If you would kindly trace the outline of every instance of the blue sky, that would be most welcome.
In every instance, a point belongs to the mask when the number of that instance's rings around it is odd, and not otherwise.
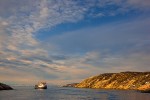
[[[50,84],[62,84],[74,82],[79,82],[85,78],[102,73],[111,72],[134,71],[150,71],[150,53],[149,55],[150,47],[150,0],[78,0],[1,0],[0,3],[0,81],[5,83],[12,84],[34,84],[42,80],[46,81]]]

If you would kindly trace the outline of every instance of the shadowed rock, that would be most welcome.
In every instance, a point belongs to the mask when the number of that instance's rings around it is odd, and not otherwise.
[[[1,83],[0,84],[0,90],[13,90],[13,88],[5,84]]]

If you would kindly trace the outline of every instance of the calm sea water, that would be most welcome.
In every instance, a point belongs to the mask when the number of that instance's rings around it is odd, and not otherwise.
[[[47,90],[36,90],[32,87],[25,87],[17,86],[19,87],[15,87],[14,86],[15,90],[4,91],[0,91],[0,100],[150,100],[150,93],[140,93],[135,91],[131,91],[115,90],[109,90],[91,89],[87,89],[71,88],[59,87],[49,86]]]

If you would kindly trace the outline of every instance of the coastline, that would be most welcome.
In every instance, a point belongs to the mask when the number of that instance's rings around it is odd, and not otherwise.
[[[150,72],[121,72],[119,73],[106,73],[95,76],[90,77],[77,84],[74,85],[74,83],[72,84],[66,85],[64,86],[68,87],[66,86],[71,87],[71,86],[77,88],[84,88],[101,89],[106,89],[123,90],[132,90],[139,91],[143,93],[150,93]]]

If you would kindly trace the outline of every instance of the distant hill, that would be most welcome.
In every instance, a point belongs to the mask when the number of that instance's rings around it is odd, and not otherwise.
[[[13,90],[13,88],[5,84],[1,83],[0,84],[0,90]]]
[[[84,80],[80,83],[74,86],[74,87],[81,88],[95,88],[112,89],[124,89],[141,90],[150,90],[150,72],[122,72],[118,73],[109,73],[101,74],[97,76],[90,77]]]

